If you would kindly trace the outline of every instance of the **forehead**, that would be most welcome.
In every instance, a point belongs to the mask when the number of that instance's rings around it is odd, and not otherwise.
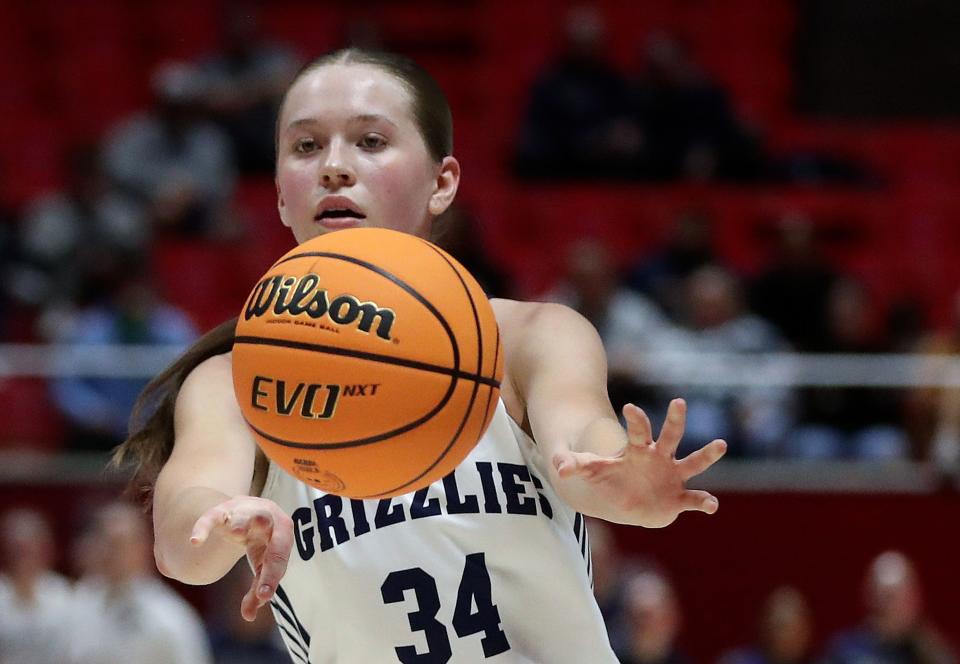
[[[283,125],[305,118],[332,121],[350,118],[361,115],[381,115],[397,124],[412,123],[412,98],[410,92],[399,79],[376,66],[357,64],[332,64],[323,66],[302,76],[289,91],[283,111]]]

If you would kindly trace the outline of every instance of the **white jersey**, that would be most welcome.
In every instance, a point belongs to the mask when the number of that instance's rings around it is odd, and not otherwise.
[[[324,493],[301,482],[271,463],[262,496],[278,503],[294,519],[295,543],[287,570],[270,605],[293,660],[304,664],[473,663],[601,664],[616,662],[591,587],[589,544],[583,517],[566,506],[552,489],[538,448],[508,415],[501,400],[485,436],[451,475],[427,488],[388,500],[352,500]]]

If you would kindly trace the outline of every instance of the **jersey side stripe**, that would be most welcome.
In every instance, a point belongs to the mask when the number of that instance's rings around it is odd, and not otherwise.
[[[578,542],[580,541],[581,535],[581,527],[583,523],[582,516],[580,512],[576,512],[574,520],[574,525],[573,530]]]
[[[284,605],[288,609],[291,617],[292,615],[291,626],[295,627],[297,632],[299,633],[307,647],[309,648],[310,644],[310,636],[297,617],[296,613],[286,593],[281,586],[278,585],[276,591],[276,596]]]
[[[287,635],[290,644],[297,646],[307,657],[309,654],[308,647],[303,643],[303,639],[292,625],[293,621],[282,607],[275,601],[271,601],[271,606],[273,607],[275,620],[279,629]],[[297,654],[292,647],[288,645],[288,649],[291,654]]]
[[[300,648],[303,648],[302,644],[296,638],[287,628],[282,625],[278,625],[282,633],[286,636],[287,646],[287,650],[291,657],[295,658],[304,664],[310,664],[309,660],[302,654],[293,648],[292,645],[295,645]]]
[[[585,556],[586,562],[586,569],[588,578],[591,584],[591,588],[593,587],[592,566],[592,552],[589,539],[589,532],[585,532],[586,550]]]

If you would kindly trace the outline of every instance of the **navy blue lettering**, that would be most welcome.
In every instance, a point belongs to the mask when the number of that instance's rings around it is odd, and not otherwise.
[[[429,487],[426,487],[415,492],[410,508],[410,515],[411,519],[415,519],[439,515],[441,512],[440,502],[437,497],[433,497],[427,502]]]
[[[327,551],[335,545],[331,533],[336,536],[336,544],[341,544],[348,540],[349,536],[345,522],[341,515],[344,500],[338,495],[328,494],[313,500],[314,507],[317,517],[317,527],[321,551]]]
[[[403,664],[445,664],[452,658],[452,651],[446,627],[435,618],[441,607],[435,579],[420,567],[391,572],[381,586],[381,593],[384,603],[389,604],[404,602],[406,590],[413,590],[417,610],[407,614],[408,622],[412,631],[422,631],[427,645],[427,652],[418,652],[415,644],[394,647],[398,659]]]
[[[531,482],[530,475],[526,466],[517,464],[505,463],[497,463],[498,468],[501,474],[501,485],[506,497],[507,513],[512,514],[536,515],[536,500],[531,497],[519,498],[526,495],[526,486],[517,482],[517,478],[523,482]]]
[[[459,588],[452,623],[458,637],[462,638],[477,633],[484,633],[481,644],[486,659],[510,650],[510,644],[501,626],[501,620],[497,606],[492,602],[491,581],[485,562],[485,553],[481,552],[467,555],[463,574]]]
[[[387,526],[402,522],[406,519],[402,503],[392,504],[392,499],[384,499],[379,501],[375,517],[375,525],[378,529]]]
[[[553,517],[553,511],[550,503],[546,496],[542,493],[543,487],[542,481],[535,475],[531,472],[531,478],[535,487],[537,490],[540,504],[541,512],[551,520]]]
[[[484,511],[487,513],[502,513],[502,508],[499,502],[493,476],[492,464],[489,462],[476,462],[476,467],[480,475],[484,498]]]
[[[451,473],[446,476],[442,480],[446,498],[446,506],[448,514],[475,514],[479,513],[479,504],[476,496],[472,494],[468,494],[461,499],[456,479],[455,473]]]
[[[294,528],[294,539],[299,554],[302,560],[310,560],[315,553],[315,547],[313,542],[314,532],[310,510],[306,507],[300,507],[293,512],[292,517]]]
[[[354,522],[354,536],[358,536],[370,532],[370,527],[365,510],[365,503],[361,500],[351,499],[350,503]]]

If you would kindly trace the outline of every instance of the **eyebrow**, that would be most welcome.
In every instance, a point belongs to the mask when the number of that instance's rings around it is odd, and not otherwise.
[[[348,122],[361,122],[365,123],[383,121],[395,127],[398,125],[387,117],[379,114],[359,114],[349,118]],[[288,129],[298,127],[318,124],[320,122],[315,118],[302,118],[293,121],[288,125]]]

